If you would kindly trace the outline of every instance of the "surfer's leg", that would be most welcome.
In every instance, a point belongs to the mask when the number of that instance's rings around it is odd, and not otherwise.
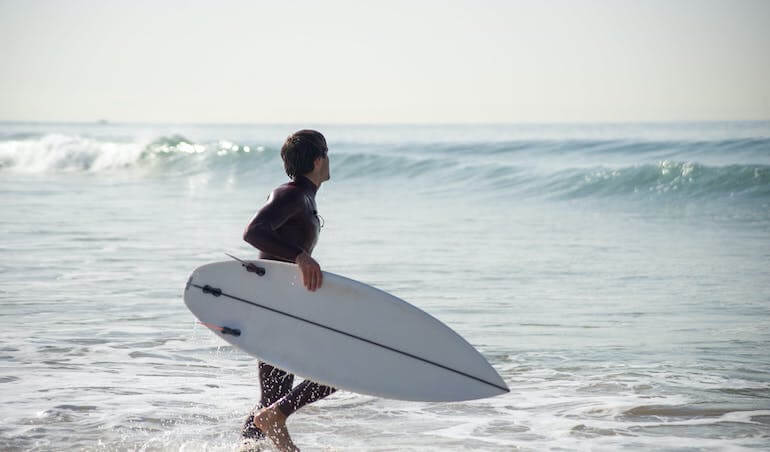
[[[264,407],[269,406],[290,392],[293,384],[294,375],[260,361],[258,365],[262,396],[260,401],[247,417],[242,428],[242,436],[245,438],[259,439],[264,438],[263,432],[254,425],[254,414]]]
[[[293,442],[286,426],[286,417],[275,403],[271,406],[260,410],[254,414],[254,422],[257,428],[264,432],[267,437],[272,440],[278,450],[282,452],[299,452],[299,450]]]
[[[254,416],[255,427],[263,432],[272,440],[280,451],[293,451],[298,450],[292,441],[286,425],[287,416],[305,405],[332,394],[336,389],[306,380],[296,387],[288,394],[273,404],[256,412]]]
[[[294,388],[289,394],[280,399],[277,403],[278,407],[283,413],[287,417],[305,405],[309,404],[333,394],[337,389],[329,386],[325,386],[308,380],[305,380]]]
[[[261,430],[254,425],[254,415],[257,411],[261,409],[261,405],[257,405],[248,415],[242,427],[241,436],[246,439],[251,439],[258,440],[264,438],[265,436]]]
[[[268,364],[260,361],[259,364],[259,373],[262,395],[260,405],[263,407],[267,407],[291,392],[293,384],[294,375]]]

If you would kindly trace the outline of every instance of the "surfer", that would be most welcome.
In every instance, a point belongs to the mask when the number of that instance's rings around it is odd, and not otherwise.
[[[289,136],[281,148],[281,155],[286,173],[292,180],[278,187],[270,194],[265,205],[258,211],[244,231],[244,240],[260,250],[259,258],[297,263],[304,285],[310,291],[316,291],[322,285],[322,274],[319,264],[310,256],[320,234],[321,222],[316,209],[315,195],[321,184],[330,179],[328,149],[324,136],[315,130],[300,130]],[[242,429],[242,437],[251,439],[270,438],[280,450],[298,450],[292,441],[286,427],[286,418],[302,407],[332,394],[336,389],[306,380],[292,388],[294,375],[260,361],[258,365],[262,396],[260,401],[247,418]]]

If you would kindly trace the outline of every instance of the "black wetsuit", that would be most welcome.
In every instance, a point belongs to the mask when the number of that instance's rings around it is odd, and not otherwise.
[[[260,250],[260,258],[292,262],[296,262],[296,257],[304,251],[311,254],[319,236],[320,226],[315,203],[316,185],[304,176],[297,176],[294,180],[276,188],[269,197],[267,202],[256,214],[244,231],[244,240]],[[280,409],[287,417],[303,406],[332,394],[336,389],[306,380],[292,389],[294,375],[260,361],[258,365],[262,392],[262,397],[256,409],[269,406],[278,401]],[[262,433],[253,424],[253,416],[249,415],[243,428],[243,435],[247,437],[262,437]]]

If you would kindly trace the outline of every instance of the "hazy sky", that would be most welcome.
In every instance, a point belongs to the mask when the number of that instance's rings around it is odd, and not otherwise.
[[[0,120],[122,121],[288,123],[619,121],[770,119],[770,0],[691,1],[550,1],[364,1],[108,1],[68,1],[0,0]]]

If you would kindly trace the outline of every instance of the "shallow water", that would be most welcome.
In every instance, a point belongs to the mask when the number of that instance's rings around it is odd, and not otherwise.
[[[508,395],[464,403],[418,403],[380,399],[341,391],[296,413],[288,422],[295,441],[303,450],[755,450],[770,444],[770,201],[770,122],[733,123],[434,126],[317,126],[329,140],[332,178],[319,189],[317,202],[325,223],[314,255],[324,269],[375,285],[419,306],[451,326],[483,353],[512,389]],[[234,349],[197,324],[180,299],[185,280],[195,267],[233,254],[253,258],[257,253],[240,239],[243,228],[271,189],[285,180],[276,151],[293,126],[163,126],[0,123],[0,316],[5,327],[0,332],[0,450],[236,450],[241,422],[260,395],[255,360]]]

